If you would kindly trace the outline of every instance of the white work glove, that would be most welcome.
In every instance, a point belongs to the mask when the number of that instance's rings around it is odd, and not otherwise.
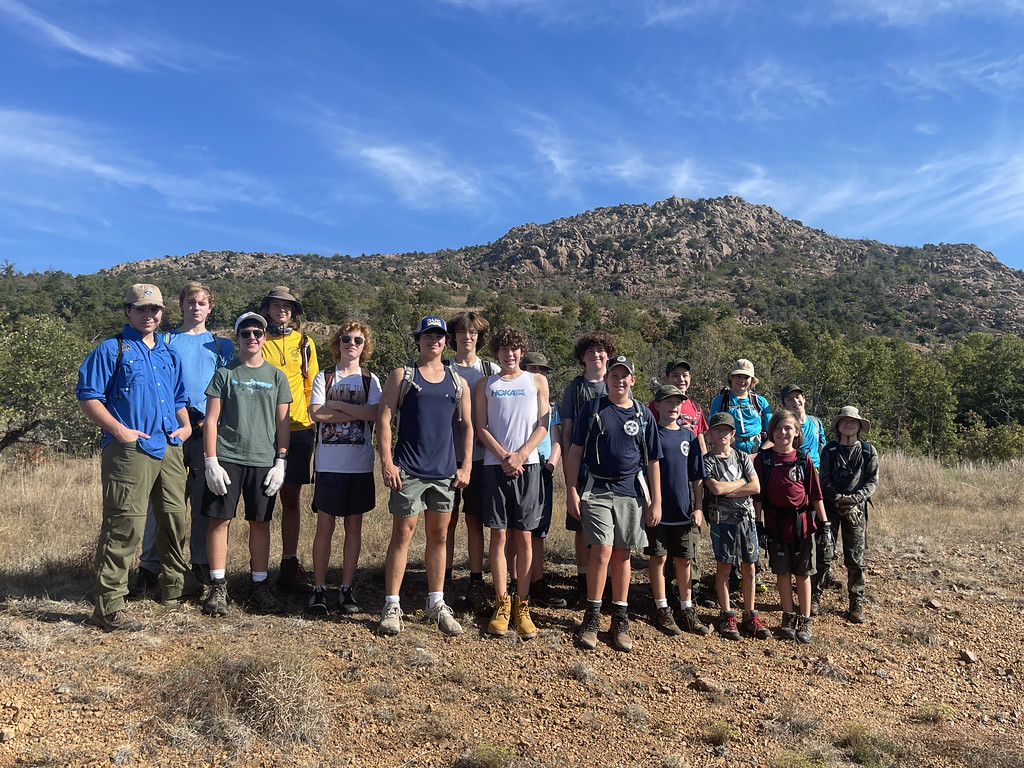
[[[205,468],[205,477],[208,488],[215,494],[219,496],[224,496],[227,492],[227,488],[231,483],[227,472],[220,465],[217,457],[209,457],[204,460]]]
[[[270,497],[276,495],[284,483],[286,464],[286,459],[282,458],[276,458],[273,466],[268,472],[263,483],[264,495]]]

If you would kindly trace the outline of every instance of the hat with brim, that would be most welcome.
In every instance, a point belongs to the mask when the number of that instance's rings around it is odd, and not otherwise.
[[[267,320],[261,315],[254,312],[247,312],[238,317],[234,326],[236,336],[241,326],[246,325],[256,325],[265,330],[267,327]]]
[[[270,290],[261,303],[261,312],[266,311],[269,305],[272,300],[279,300],[291,302],[293,305],[293,316],[299,316],[302,312],[302,306],[298,299],[293,295],[288,287],[283,286],[277,286]]]
[[[435,316],[426,316],[421,319],[420,324],[413,336],[418,339],[421,334],[430,331],[439,332],[448,337],[447,324],[442,318]]]
[[[688,372],[691,371],[691,366],[689,362],[684,359],[677,359],[669,362],[665,370],[665,375],[668,375],[677,367],[683,366]]]
[[[618,355],[610,360],[607,367],[607,371],[610,372],[614,367],[619,366],[625,367],[631,375],[635,375],[635,367],[632,359],[623,355]]]
[[[729,413],[725,411],[721,411],[712,415],[708,422],[709,429],[719,426],[725,426],[734,431],[736,429],[734,417]]]
[[[797,393],[804,393],[801,386],[794,384],[790,384],[783,387],[780,392],[780,400],[785,404],[785,400],[789,395]]]
[[[860,415],[859,409],[854,406],[845,406],[840,409],[838,414],[832,422],[832,432],[837,433],[838,423],[845,418],[856,419],[861,425],[860,431],[866,433],[870,431],[870,421]]]
[[[671,397],[678,397],[684,400],[686,399],[686,395],[677,387],[673,385],[663,385],[655,392],[655,401],[660,402]]]
[[[542,368],[549,372],[553,370],[544,354],[539,352],[530,352],[523,356],[520,364],[522,369],[527,369],[530,367],[537,367]]]
[[[151,284],[134,284],[127,291],[123,300],[124,305],[130,305],[135,307],[144,306],[157,306],[163,309],[165,306],[160,289],[156,286]]]

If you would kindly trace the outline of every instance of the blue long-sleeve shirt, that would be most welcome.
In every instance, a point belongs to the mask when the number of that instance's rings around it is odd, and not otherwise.
[[[126,324],[122,330],[121,359],[116,371],[118,344],[116,337],[105,340],[89,353],[80,367],[76,392],[77,400],[99,400],[116,419],[126,427],[148,434],[149,438],[139,438],[138,445],[142,451],[156,458],[163,458],[168,442],[180,445],[181,439],[169,437],[180,426],[175,413],[188,403],[180,362],[158,335],[153,350],[143,343],[141,334]],[[103,429],[101,446],[105,446],[114,440],[114,436]]]

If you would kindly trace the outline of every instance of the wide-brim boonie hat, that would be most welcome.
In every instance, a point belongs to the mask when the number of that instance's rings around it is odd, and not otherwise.
[[[539,352],[529,352],[521,359],[520,367],[526,369],[532,366],[546,369],[549,372],[553,370],[544,354]]]
[[[859,409],[854,406],[845,406],[840,409],[838,414],[834,419],[832,423],[832,431],[837,433],[837,426],[840,420],[844,418],[851,418],[860,422],[861,428],[861,432],[867,433],[870,429],[870,421],[860,415]]]
[[[261,304],[261,312],[266,310],[272,300],[290,301],[293,305],[293,316],[299,316],[302,312],[302,306],[300,301],[293,295],[288,287],[282,285],[272,288],[264,298]]]
[[[655,392],[655,401],[659,402],[670,397],[678,397],[686,399],[686,395],[677,387],[673,385],[663,385]]]

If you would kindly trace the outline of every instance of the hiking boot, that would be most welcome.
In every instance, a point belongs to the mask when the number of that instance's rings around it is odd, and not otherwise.
[[[209,593],[201,608],[203,614],[214,616],[226,616],[228,611],[227,608],[227,588],[225,579],[217,579],[212,582]]]
[[[496,596],[493,615],[488,625],[486,630],[488,634],[499,636],[503,636],[507,633],[511,619],[512,607],[512,600],[509,594]]]
[[[360,612],[360,607],[355,597],[351,586],[347,587],[343,586],[339,589],[338,598],[338,604],[341,612],[348,615],[355,614]]]
[[[513,607],[514,623],[515,629],[520,638],[525,639],[531,639],[537,636],[538,631],[530,615],[530,602],[529,598],[524,598],[516,597]]]
[[[580,627],[579,636],[579,642],[581,647],[585,649],[592,650],[596,648],[601,624],[601,615],[599,611],[593,610],[589,610],[584,613],[584,617]]]
[[[143,627],[141,623],[134,619],[124,610],[120,610],[110,614],[101,614],[97,608],[84,623],[101,628],[105,632],[123,631],[128,632],[140,631]]]
[[[770,630],[760,617],[758,611],[754,610],[749,612],[744,611],[742,626],[743,630],[750,635],[757,639],[766,639],[770,638],[771,634]]]
[[[530,589],[530,598],[533,603],[542,607],[555,608],[566,608],[568,604],[567,600],[554,594],[546,578],[543,578],[532,583]]]
[[[491,610],[491,604],[487,594],[487,590],[482,579],[471,580],[467,593],[466,599],[474,613],[479,614],[486,613]]]
[[[328,612],[327,599],[327,591],[325,586],[314,586],[306,608],[307,613],[318,616],[325,616]]]
[[[160,592],[159,574],[146,568],[140,566],[134,574],[130,584],[127,596],[131,599],[142,599],[148,596],[151,591]]]
[[[735,611],[729,610],[720,612],[720,618],[718,628],[718,632],[722,638],[736,641],[742,639],[738,627],[737,616]]]
[[[668,635],[673,636],[679,636],[682,632],[674,618],[672,609],[667,606],[663,608],[656,608],[652,621],[656,627]]]
[[[398,602],[386,603],[382,611],[378,629],[379,634],[384,635],[397,635],[403,631],[403,613]]]
[[[277,581],[277,587],[281,592],[300,593],[309,591],[309,575],[296,557],[289,557],[281,560],[280,569]]]
[[[819,597],[812,596],[810,600],[810,615],[813,617],[820,615],[820,602]]]
[[[575,608],[586,608],[588,599],[587,580],[587,574],[577,574],[576,580],[576,584],[568,601],[568,606]]]
[[[425,613],[427,619],[432,622],[436,622],[439,630],[446,636],[456,636],[462,633],[463,629],[461,625],[455,618],[450,607],[442,600],[432,608],[428,608]]]
[[[846,617],[851,623],[858,624],[864,624],[866,619],[863,609],[863,603],[860,599],[852,598],[850,602],[850,606],[848,611]]]
[[[778,631],[779,636],[784,639],[794,639],[796,632],[797,614],[794,612],[786,612],[784,611],[782,615],[781,624]]]
[[[193,563],[191,566],[191,570],[194,576],[199,583],[205,586],[211,585],[210,570],[209,564],[205,563]]]
[[[679,615],[681,620],[680,623],[683,629],[688,632],[702,636],[709,634],[712,629],[701,622],[694,609],[691,607],[680,611]]]
[[[813,617],[796,616],[796,624],[795,637],[798,642],[805,644],[811,643],[813,639],[812,627],[813,621]]]
[[[273,585],[267,580],[254,583],[252,589],[248,602],[248,607],[260,613],[273,613],[277,612],[279,608],[277,592]]]
[[[629,624],[628,617],[625,611],[613,613],[611,620],[611,644],[614,649],[623,652],[630,652],[633,647],[632,639],[629,633]]]

